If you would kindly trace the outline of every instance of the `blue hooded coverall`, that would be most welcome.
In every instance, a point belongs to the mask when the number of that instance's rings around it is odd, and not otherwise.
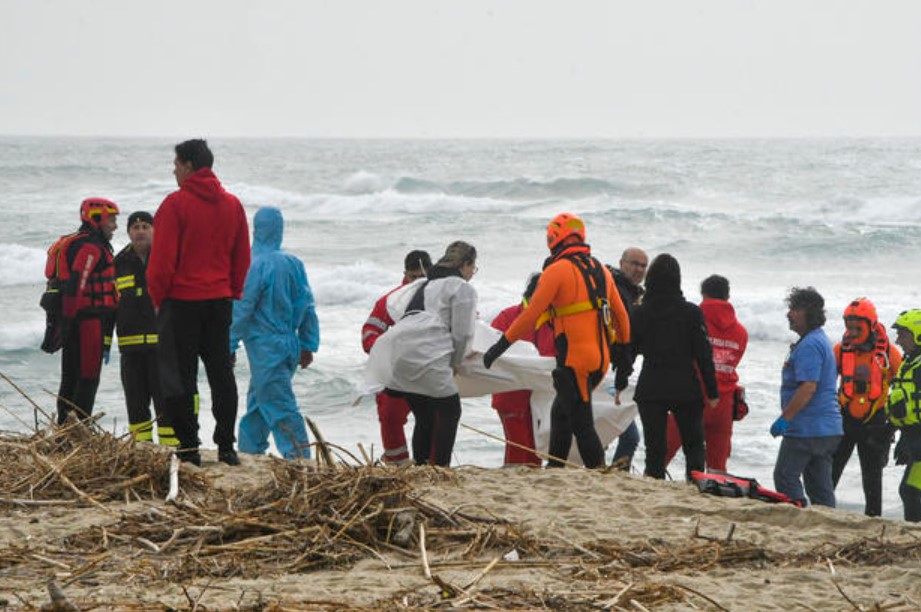
[[[291,381],[300,360],[301,351],[317,352],[319,344],[319,326],[314,299],[303,264],[298,258],[281,250],[284,223],[281,211],[272,207],[258,209],[254,219],[254,236],[251,265],[246,280],[242,299],[234,304],[231,332],[231,350],[235,351],[241,339],[244,343],[250,364],[251,378],[247,396],[247,412],[241,419],[239,429],[239,451],[252,454],[263,454],[268,447],[268,434],[272,433],[279,452],[287,459],[310,457],[309,438],[293,390]]]

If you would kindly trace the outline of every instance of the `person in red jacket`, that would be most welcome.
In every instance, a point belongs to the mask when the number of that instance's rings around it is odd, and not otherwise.
[[[198,422],[195,400],[199,356],[204,363],[212,394],[212,410],[216,423],[214,435],[219,460],[230,465],[240,464],[234,446],[238,396],[231,358],[229,332],[232,319],[232,300],[241,298],[250,261],[249,230],[245,212],[239,200],[224,189],[212,170],[213,156],[205,140],[195,139],[175,145],[174,174],[180,189],[166,197],[155,215],[154,224],[157,228],[152,244],[147,273],[148,291],[158,312],[158,354],[164,410],[171,420],[179,445],[179,458],[200,465]]]
[[[404,398],[394,396],[383,392],[378,392],[376,398],[383,448],[383,462],[394,465],[402,465],[411,463],[404,430],[411,409]],[[404,260],[404,270],[402,284],[378,299],[362,328],[361,342],[364,353],[370,353],[371,349],[379,337],[389,329],[394,323],[387,310],[387,299],[392,293],[408,283],[427,276],[432,265],[430,255],[424,250],[413,250],[407,254]]]
[[[540,466],[542,461],[537,455],[527,449],[535,449],[535,444],[530,403],[531,390],[519,390],[493,394],[492,399],[492,407],[497,411],[502,423],[506,440],[504,465],[508,466],[517,464]],[[540,278],[540,273],[534,273],[530,277],[520,303],[504,309],[493,319],[491,326],[500,331],[505,332],[527,306]],[[539,328],[525,335],[520,339],[535,344],[541,356],[556,356],[553,328],[546,322]]]
[[[704,409],[704,427],[706,450],[706,466],[708,471],[726,472],[728,459],[731,453],[731,440],[734,418],[741,418],[745,414],[735,415],[734,408],[738,402],[744,402],[744,389],[738,385],[737,365],[741,361],[747,346],[748,332],[737,320],[733,306],[729,302],[729,280],[719,275],[711,275],[701,283],[701,293],[703,300],[700,305],[706,324],[711,345],[719,393],[719,403],[716,407]],[[670,415],[667,434],[667,448],[666,467],[681,446],[681,439],[674,416]]]

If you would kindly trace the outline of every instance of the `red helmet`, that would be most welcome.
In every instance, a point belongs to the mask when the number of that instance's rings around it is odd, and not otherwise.
[[[548,248],[552,250],[560,244],[565,239],[570,236],[575,235],[579,237],[580,241],[585,242],[585,225],[581,218],[570,213],[561,213],[554,218],[547,226],[547,242]]]
[[[116,215],[120,212],[118,206],[113,202],[106,199],[93,197],[85,199],[81,204],[80,211],[81,221],[85,222],[97,227],[111,215]]]
[[[854,300],[846,307],[843,315],[845,320],[852,318],[861,319],[866,320],[871,329],[876,327],[878,320],[878,315],[874,304],[867,297],[862,297]]]

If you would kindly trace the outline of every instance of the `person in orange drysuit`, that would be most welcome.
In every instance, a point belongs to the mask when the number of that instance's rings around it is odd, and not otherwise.
[[[562,213],[554,218],[547,227],[547,244],[551,252],[530,303],[502,336],[484,355],[484,366],[488,368],[515,341],[524,337],[548,320],[552,321],[557,352],[557,367],[553,372],[554,387],[557,393],[551,411],[550,460],[547,467],[562,467],[568,456],[574,434],[585,467],[594,468],[604,465],[604,450],[594,426],[590,393],[600,382],[610,364],[611,343],[627,344],[630,340],[630,321],[608,269],[591,255],[590,247],[585,242],[585,226],[582,219],[569,213]]]

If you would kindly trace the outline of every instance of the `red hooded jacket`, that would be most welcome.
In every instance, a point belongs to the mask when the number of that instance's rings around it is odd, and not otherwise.
[[[717,381],[720,393],[731,392],[736,386],[738,379],[736,368],[742,358],[747,346],[748,334],[746,330],[737,320],[733,306],[727,301],[716,299],[705,299],[700,305],[708,330],[716,373]]]
[[[210,168],[202,168],[187,177],[177,191],[170,194],[159,207],[154,220],[155,231],[147,271],[148,291],[156,307],[166,298],[194,301],[225,298],[237,299],[241,297],[250,263],[250,246],[248,225],[244,209],[237,198],[225,190]]]

